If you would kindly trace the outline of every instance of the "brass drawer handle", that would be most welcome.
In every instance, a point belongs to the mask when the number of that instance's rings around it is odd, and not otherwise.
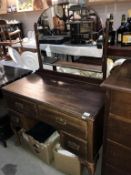
[[[80,149],[80,145],[76,144],[75,142],[69,141],[67,143],[69,147],[75,150],[79,151]]]
[[[24,105],[22,103],[16,102],[15,103],[15,107],[16,107],[18,111],[22,111],[24,109]]]
[[[65,120],[62,118],[56,117],[56,123],[57,123],[61,125],[66,126],[67,123],[66,120]]]

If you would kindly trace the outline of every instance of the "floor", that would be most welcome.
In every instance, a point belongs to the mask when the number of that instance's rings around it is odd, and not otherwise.
[[[14,137],[13,137],[7,141],[8,146],[7,148],[4,148],[0,142],[0,175],[63,175],[65,174],[57,170],[53,167],[48,165],[43,162],[38,158],[32,154],[29,150],[26,149],[21,146],[16,146],[14,143]],[[96,173],[96,175],[100,175],[101,163],[101,157],[100,155],[100,159],[98,162]],[[84,169],[82,175],[88,175],[88,173],[86,169]]]

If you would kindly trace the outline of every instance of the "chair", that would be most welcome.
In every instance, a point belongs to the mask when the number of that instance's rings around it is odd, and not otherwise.
[[[13,67],[17,67],[24,68],[24,66],[22,62],[21,57],[18,51],[15,49],[9,46],[8,47],[8,55],[10,56],[11,60],[8,60],[4,59],[0,60],[0,65],[4,65]]]
[[[13,32],[9,24],[6,24],[8,23],[4,20],[0,20],[0,50],[1,56],[6,56],[7,54],[7,48],[5,47],[10,46],[14,45],[12,44],[20,43],[22,49],[22,40],[20,35],[21,31],[18,29],[14,31]]]

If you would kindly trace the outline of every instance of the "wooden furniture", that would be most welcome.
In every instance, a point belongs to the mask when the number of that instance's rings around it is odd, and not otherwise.
[[[12,46],[13,44],[20,43],[20,44],[22,48],[22,40],[20,34],[21,31],[19,29],[12,31],[11,26],[7,24],[8,23],[4,20],[0,20],[0,51],[1,51],[3,56],[5,56],[7,54],[6,47],[8,46]]]
[[[66,4],[64,9],[72,13],[72,15],[66,15],[66,19],[64,21],[66,27],[60,31],[59,36],[56,27],[52,22],[53,15],[58,17],[58,18],[63,19],[62,15],[63,14],[59,12],[61,16],[58,16],[55,12],[56,6],[51,8],[54,9],[54,13],[52,14],[50,8],[43,12],[39,18],[37,23],[35,25],[35,30],[37,43],[37,47],[39,55],[40,68],[43,69],[43,65],[47,63],[45,63],[45,57],[44,50],[46,53],[50,53],[51,56],[46,56],[52,58],[52,64],[53,68],[57,71],[57,67],[67,68],[74,69],[82,70],[92,72],[97,72],[102,74],[101,82],[106,78],[106,57],[104,56],[103,45],[104,45],[102,40],[99,48],[98,49],[97,44],[93,45],[93,39],[96,43],[100,35],[103,36],[103,30],[101,22],[99,17],[95,11],[88,7],[84,5],[80,6],[80,5],[73,6],[69,4]],[[79,16],[80,10],[81,12],[80,19],[76,19],[77,14]],[[62,58],[65,54],[68,58],[66,61]],[[59,8],[62,9],[62,5],[59,5]],[[57,58],[54,63],[54,57]],[[73,33],[77,33],[74,36]],[[69,61],[69,57],[71,58]]]
[[[106,88],[106,111],[105,115],[104,134],[103,155],[103,163],[102,174],[105,175],[120,175],[124,174],[127,175],[131,174],[131,168],[130,164],[131,160],[131,139],[130,141],[131,135],[131,82],[131,61],[127,60],[123,65],[119,67],[119,71],[115,71],[103,84],[102,82],[102,87]]]
[[[113,70],[109,78],[103,82],[101,86],[105,88],[106,88],[106,98],[105,103],[106,105],[104,125],[104,129],[103,150],[102,171],[102,175],[120,175],[124,174],[127,175],[131,174],[131,168],[130,164],[131,158],[131,142],[129,138],[131,137],[131,115],[130,111],[131,107],[130,101],[131,95],[131,62],[130,58],[131,52],[131,47],[121,47],[120,45],[112,46],[108,46],[108,36],[109,22],[107,19],[106,28],[106,40],[105,44],[106,48],[105,55],[107,57],[113,57],[118,58],[119,56],[122,57],[126,57],[127,61],[122,64],[124,65],[119,66]]]
[[[60,142],[62,146],[66,149],[79,156],[81,161],[82,165],[87,166],[90,175],[94,175],[97,161],[98,157],[99,150],[102,144],[103,117],[104,103],[104,92],[99,86],[103,79],[92,78],[76,75],[70,73],[66,74],[61,72],[54,71],[50,71],[43,68],[43,60],[44,60],[41,49],[41,45],[39,41],[41,34],[39,31],[40,19],[35,26],[37,46],[37,50],[38,52],[40,69],[33,74],[12,83],[2,88],[3,89],[4,97],[6,98],[11,116],[12,122],[16,127],[21,128],[28,129],[34,125],[37,121],[41,121],[46,123],[52,126],[58,130],[60,134]],[[103,58],[104,57],[100,58],[100,62],[103,63]],[[92,69],[96,68],[95,66],[89,68]],[[78,69],[79,68],[78,63],[76,63]],[[83,67],[87,64],[83,63]],[[99,69],[92,71],[100,71]],[[103,74],[103,69],[101,69],[101,70]]]
[[[21,38],[24,38],[23,23],[18,21],[19,22],[10,22],[9,20],[8,24],[12,30],[13,31],[17,30],[18,28],[20,30],[20,34]]]
[[[83,80],[78,78],[74,75],[70,76],[51,71],[43,70],[14,82],[2,88],[4,95],[7,100],[9,110],[13,118],[17,118],[19,124],[20,122],[22,127],[28,130],[31,120],[39,120],[49,124],[54,127],[60,132],[61,142],[62,146],[67,149],[74,153],[80,157],[83,164],[87,166],[90,174],[94,174],[99,149],[102,143],[102,134],[103,116],[104,94],[98,86],[89,84]]]

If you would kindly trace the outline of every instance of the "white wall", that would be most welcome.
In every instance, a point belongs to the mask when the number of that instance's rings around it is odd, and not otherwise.
[[[105,25],[105,21],[107,16],[107,14],[112,13],[114,14],[114,27],[116,30],[119,26],[121,21],[121,18],[122,14],[126,14],[127,15],[128,8],[129,9],[131,9],[131,2],[125,2],[127,3],[120,2],[122,3],[108,3],[105,5],[92,5],[92,6],[97,12],[101,18],[103,22],[103,25]]]

